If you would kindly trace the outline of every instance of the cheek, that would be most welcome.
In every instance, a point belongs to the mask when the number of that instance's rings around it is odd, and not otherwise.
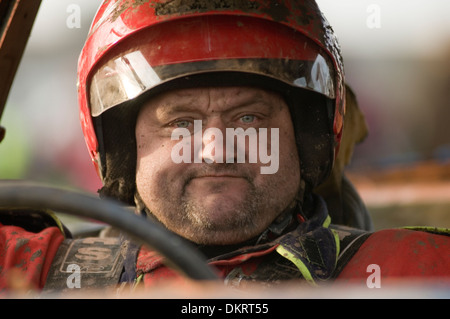
[[[136,175],[136,184],[140,192],[144,189],[153,189],[153,186],[157,181],[159,173],[164,167],[164,163],[170,160],[170,151],[167,159],[167,148],[164,143],[153,138],[152,140],[143,138],[144,136],[137,137],[137,152]]]
[[[148,127],[150,125],[145,125],[145,121],[143,124],[138,121],[135,134],[137,151],[137,168],[142,167],[146,168],[154,165],[158,166],[160,162],[164,161],[168,147],[167,143],[167,139],[157,134],[156,130],[152,129]],[[170,157],[170,151],[169,154]]]
[[[177,192],[179,188],[178,181],[185,168],[183,164],[177,164],[173,162],[171,155],[173,144],[170,140],[154,138],[150,141],[144,141],[137,144],[136,182],[137,189],[142,197],[150,200],[161,196],[161,193],[172,192]]]

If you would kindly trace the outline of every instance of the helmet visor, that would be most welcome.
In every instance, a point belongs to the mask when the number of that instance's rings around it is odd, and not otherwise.
[[[205,17],[201,19],[177,21],[177,24],[164,23],[160,25],[133,35],[130,39],[118,44],[113,53],[108,56],[91,77],[89,87],[91,115],[96,116],[117,105],[137,97],[143,93],[161,84],[177,79],[193,75],[214,72],[240,72],[259,75],[281,81],[292,86],[311,90],[322,94],[331,99],[335,98],[335,77],[334,66],[329,56],[307,37],[284,26],[277,25],[272,22],[241,17],[237,23],[229,17],[215,17],[213,22]],[[241,27],[250,24],[249,28]]]

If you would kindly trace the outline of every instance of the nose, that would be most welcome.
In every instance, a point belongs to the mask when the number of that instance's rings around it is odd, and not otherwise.
[[[202,143],[203,148],[202,151],[202,159],[207,163],[223,163],[227,162],[227,152],[225,140],[226,134],[226,123],[219,117],[209,119],[205,127],[203,132]]]
[[[227,154],[225,141],[226,131],[226,125],[222,119],[218,118],[213,118],[206,121],[195,121],[194,126],[194,162],[199,163],[203,162],[210,163],[223,163],[227,162]],[[233,159],[233,154],[230,155]]]

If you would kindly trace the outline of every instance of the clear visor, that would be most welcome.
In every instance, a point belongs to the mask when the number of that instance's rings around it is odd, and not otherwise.
[[[326,56],[318,53],[314,60],[268,59],[258,58],[230,59],[203,61],[181,63],[158,66],[150,65],[142,52],[138,50],[112,59],[98,69],[91,79],[90,86],[90,104],[92,116],[96,117],[112,107],[135,98],[147,91],[165,82],[193,75],[214,72],[240,72],[254,74],[276,79],[292,86],[314,91],[333,99],[335,96],[334,69],[333,65]]]

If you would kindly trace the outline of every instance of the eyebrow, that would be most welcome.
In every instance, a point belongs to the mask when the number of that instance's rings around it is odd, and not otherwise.
[[[166,106],[159,105],[156,110],[156,114],[158,118],[168,118],[178,113],[201,113],[199,109],[188,105],[182,104],[178,105],[169,105],[171,106],[165,105]]]
[[[161,119],[168,118],[178,113],[193,113],[202,114],[203,110],[199,109],[193,102],[195,99],[195,94],[189,93],[179,93],[167,103],[161,102],[156,105],[156,111],[157,117]],[[228,108],[225,110],[218,112],[224,113],[228,113],[240,108],[244,108],[250,105],[261,105],[265,107],[271,115],[274,111],[275,107],[274,103],[269,103],[266,96],[257,92],[252,92],[236,99],[234,103],[229,107],[230,103],[226,104]]]

